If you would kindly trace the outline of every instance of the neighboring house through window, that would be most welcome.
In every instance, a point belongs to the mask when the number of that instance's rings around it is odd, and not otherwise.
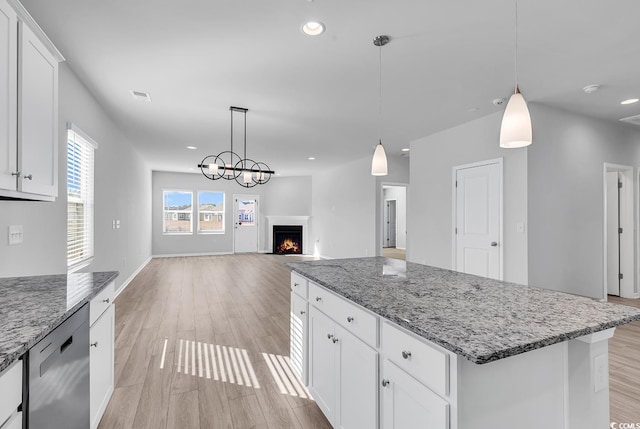
[[[203,191],[198,191],[198,233],[224,233],[225,228],[224,221],[224,200],[225,196],[223,192]]]
[[[191,191],[177,190],[163,190],[163,234],[192,234],[193,193]]]
[[[68,271],[74,271],[90,263],[94,255],[94,169],[95,151],[99,145],[73,124],[69,124],[67,135],[67,259]]]

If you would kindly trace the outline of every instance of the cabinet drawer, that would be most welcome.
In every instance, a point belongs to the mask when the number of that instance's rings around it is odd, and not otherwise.
[[[300,296],[306,299],[308,296],[308,280],[305,278],[294,272],[291,272],[291,290]]]
[[[94,324],[95,322],[100,316],[113,302],[115,294],[115,287],[114,282],[110,282],[102,291],[91,300],[90,305],[90,326]]]
[[[309,281],[309,301],[312,304],[363,341],[373,347],[377,347],[378,329],[378,318],[374,315],[341,297],[336,295],[322,287]]]
[[[438,394],[449,395],[449,358],[448,354],[427,343],[427,340],[417,338],[403,331],[385,321],[382,325],[382,332],[381,336],[382,350],[386,357]]]
[[[15,412],[22,401],[22,374],[23,364],[22,360],[18,360],[0,375],[0,425],[4,422]]]

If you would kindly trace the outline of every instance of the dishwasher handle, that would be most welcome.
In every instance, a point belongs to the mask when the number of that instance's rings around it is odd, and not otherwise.
[[[60,350],[60,354],[63,354],[66,350],[73,342],[73,335],[72,335],[61,345]]]

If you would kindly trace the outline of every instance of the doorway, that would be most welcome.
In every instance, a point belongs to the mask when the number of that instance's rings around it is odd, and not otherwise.
[[[604,237],[603,250],[604,274],[603,297],[606,301],[608,295],[627,297],[638,297],[635,282],[634,251],[633,187],[633,167],[614,164],[604,163]]]
[[[502,223],[503,191],[503,162],[501,158],[453,167],[453,236],[452,251],[453,269],[465,273],[501,280],[503,279],[503,227]]]
[[[407,224],[407,184],[382,184],[382,189],[380,213],[381,224],[379,229],[381,239],[379,244],[381,248],[379,254],[385,257],[395,259],[406,260]]]
[[[254,253],[258,251],[259,233],[259,221],[260,217],[259,212],[260,207],[258,195],[234,195],[234,253]]]

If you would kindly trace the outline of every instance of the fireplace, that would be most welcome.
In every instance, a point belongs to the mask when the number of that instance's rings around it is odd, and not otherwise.
[[[303,246],[302,238],[303,236],[303,229],[302,225],[273,225],[273,254],[302,254]]]

